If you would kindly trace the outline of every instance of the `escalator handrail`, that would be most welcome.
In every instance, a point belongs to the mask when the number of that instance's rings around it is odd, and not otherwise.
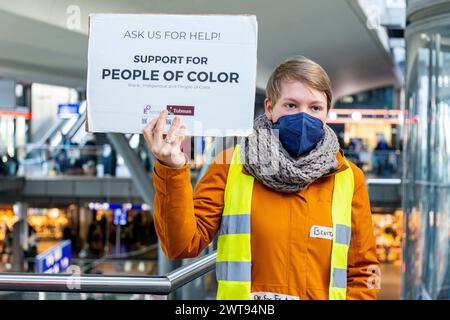
[[[153,250],[157,250],[158,246],[157,244],[154,244],[149,246],[142,249],[140,249],[122,254],[117,255],[117,254],[106,255],[100,258],[95,260],[88,264],[83,267],[83,271],[85,272],[89,271],[93,269],[97,266],[109,260],[116,259],[121,259],[128,258],[146,253],[147,253]]]

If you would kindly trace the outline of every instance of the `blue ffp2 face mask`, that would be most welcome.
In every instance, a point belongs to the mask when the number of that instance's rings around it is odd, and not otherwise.
[[[314,149],[324,136],[323,121],[304,112],[293,114],[280,117],[277,122],[273,124],[273,129],[279,130],[279,139],[284,148],[294,157],[298,157],[309,152]]]

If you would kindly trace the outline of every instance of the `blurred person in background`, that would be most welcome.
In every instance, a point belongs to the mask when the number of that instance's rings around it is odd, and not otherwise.
[[[83,163],[83,159],[81,149],[78,143],[70,142],[70,146],[66,147],[65,149],[67,152],[68,160],[68,164],[66,170],[67,175],[84,175]]]
[[[388,143],[385,138],[384,134],[380,133],[378,133],[377,136],[377,144],[375,148],[375,150],[390,150],[390,147]]]
[[[133,218],[132,223],[131,221],[132,233],[132,237],[131,242],[132,244],[131,249],[134,250],[139,250],[144,244],[146,239],[143,237],[145,237],[145,233],[143,221],[142,217],[141,212],[138,212]]]
[[[374,170],[376,174],[381,175],[388,175],[391,173],[391,169],[389,161],[390,152],[389,150],[391,149],[385,138],[384,134],[380,133],[377,133],[377,144],[375,148],[373,153],[374,165]]]
[[[10,152],[5,152],[3,156],[0,157],[0,176],[16,176],[19,168],[19,163],[17,158],[14,154],[12,157],[9,153]]]
[[[95,219],[89,226],[87,238],[88,250],[88,256],[93,256],[91,257],[97,258],[103,255],[104,251],[105,243],[105,234],[103,230],[102,226],[100,222]]]
[[[62,139],[61,146],[58,151],[55,157],[55,159],[57,167],[59,174],[60,174],[64,175],[69,165],[68,149],[70,148],[71,144],[70,139],[66,136],[68,135],[62,135]]]
[[[37,234],[35,229],[29,224],[28,225],[28,248],[24,253],[25,258],[27,267],[27,272],[34,272],[35,270],[35,258],[38,253],[37,246]]]
[[[98,155],[97,154],[97,146],[95,134],[88,134],[86,139],[87,139],[84,145],[81,150],[81,157],[83,165],[83,169],[85,173],[90,176],[96,176],[97,174]]]
[[[1,155],[0,158],[0,176],[6,176],[8,175],[8,171],[6,163],[6,159],[5,155]]]
[[[117,160],[117,154],[115,150],[111,145],[107,144],[105,144],[103,148],[102,157],[102,162],[104,170],[104,175],[116,176]]]
[[[71,245],[72,255],[75,256],[79,253],[80,249],[79,239],[76,235],[76,230],[74,230],[73,224],[72,220],[68,220],[70,221],[64,226],[62,233],[63,234],[62,239],[65,240],[69,240],[71,241]]]
[[[362,150],[362,142],[360,138],[351,138],[348,147],[346,154],[346,158],[353,162],[360,169],[362,165],[360,157],[360,153]]]
[[[12,265],[12,250],[13,238],[13,234],[9,227],[7,226],[6,225],[5,233],[5,237],[3,241],[2,261],[5,265],[5,268],[7,271],[11,269]]]

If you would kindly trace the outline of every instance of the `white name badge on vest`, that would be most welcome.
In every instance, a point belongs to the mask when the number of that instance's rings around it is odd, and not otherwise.
[[[314,225],[314,226],[311,227],[310,232],[310,237],[315,238],[319,238],[323,239],[332,240],[333,238],[333,228],[331,227],[327,227]]]
[[[300,300],[298,296],[294,296],[276,293],[270,292],[252,292],[250,295],[250,299],[253,300]]]

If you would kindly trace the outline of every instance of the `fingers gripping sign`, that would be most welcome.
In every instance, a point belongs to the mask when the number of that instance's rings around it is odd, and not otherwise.
[[[185,125],[181,123],[181,119],[176,116],[169,129],[166,135],[163,134],[164,127],[167,119],[168,114],[168,110],[164,110],[160,113],[159,117],[154,119],[144,128],[143,133],[149,147],[155,157],[165,165],[174,168],[181,168],[187,163],[187,159],[185,155],[181,150],[181,144],[185,137],[186,127]]]

